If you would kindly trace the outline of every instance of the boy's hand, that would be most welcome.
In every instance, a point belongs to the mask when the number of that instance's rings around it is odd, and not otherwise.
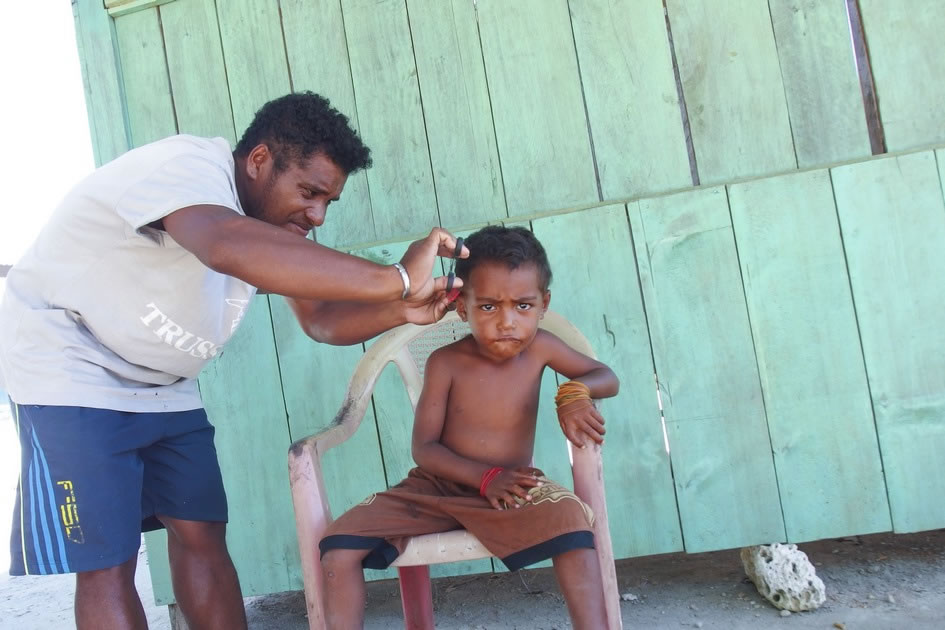
[[[599,444],[603,444],[604,426],[604,419],[596,409],[591,400],[577,400],[557,408],[557,412],[559,423],[566,437],[576,446],[582,448],[586,447],[588,438]]]
[[[517,509],[522,503],[532,500],[528,494],[528,489],[542,485],[542,482],[537,478],[545,474],[540,470],[532,467],[520,467],[513,470],[505,470],[493,479],[487,488],[485,497],[494,508],[500,510],[513,506]]]

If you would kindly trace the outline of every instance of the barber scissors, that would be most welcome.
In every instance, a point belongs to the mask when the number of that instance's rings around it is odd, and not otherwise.
[[[454,301],[459,294],[459,289],[453,290],[453,286],[455,279],[455,271],[456,261],[460,256],[463,246],[464,240],[461,236],[456,239],[456,246],[450,264],[447,279],[446,291],[449,303],[450,302]]]

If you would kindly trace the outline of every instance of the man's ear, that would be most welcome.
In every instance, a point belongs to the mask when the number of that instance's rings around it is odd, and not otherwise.
[[[266,144],[262,143],[257,145],[251,150],[247,156],[245,165],[246,173],[249,178],[254,180],[258,179],[265,174],[266,169],[272,167],[273,157],[271,152]]]

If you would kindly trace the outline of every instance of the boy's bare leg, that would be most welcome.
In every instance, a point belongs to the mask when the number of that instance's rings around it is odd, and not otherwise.
[[[137,553],[132,558],[119,566],[76,574],[75,609],[76,630],[97,630],[103,628],[113,628],[117,630],[146,630],[147,626],[146,616],[135,588],[134,578],[137,560]]]
[[[369,554],[368,550],[333,549],[326,552],[321,559],[324,583],[323,603],[325,607],[327,627],[332,630],[362,629],[364,624],[364,613],[366,597],[366,589],[362,561]]]
[[[247,624],[243,600],[237,574],[225,544],[225,523],[181,520],[159,515],[168,532],[168,549],[173,589],[180,608],[191,630],[246,630]]]
[[[596,550],[583,548],[559,554],[553,558],[554,571],[560,588],[566,601],[574,630],[599,630],[607,628],[607,623],[601,571]]]

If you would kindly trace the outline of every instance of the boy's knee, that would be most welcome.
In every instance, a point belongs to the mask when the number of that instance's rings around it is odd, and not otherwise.
[[[334,578],[337,575],[354,569],[361,570],[363,560],[369,552],[366,550],[332,549],[325,552],[321,557],[321,565],[324,576],[328,579]]]

